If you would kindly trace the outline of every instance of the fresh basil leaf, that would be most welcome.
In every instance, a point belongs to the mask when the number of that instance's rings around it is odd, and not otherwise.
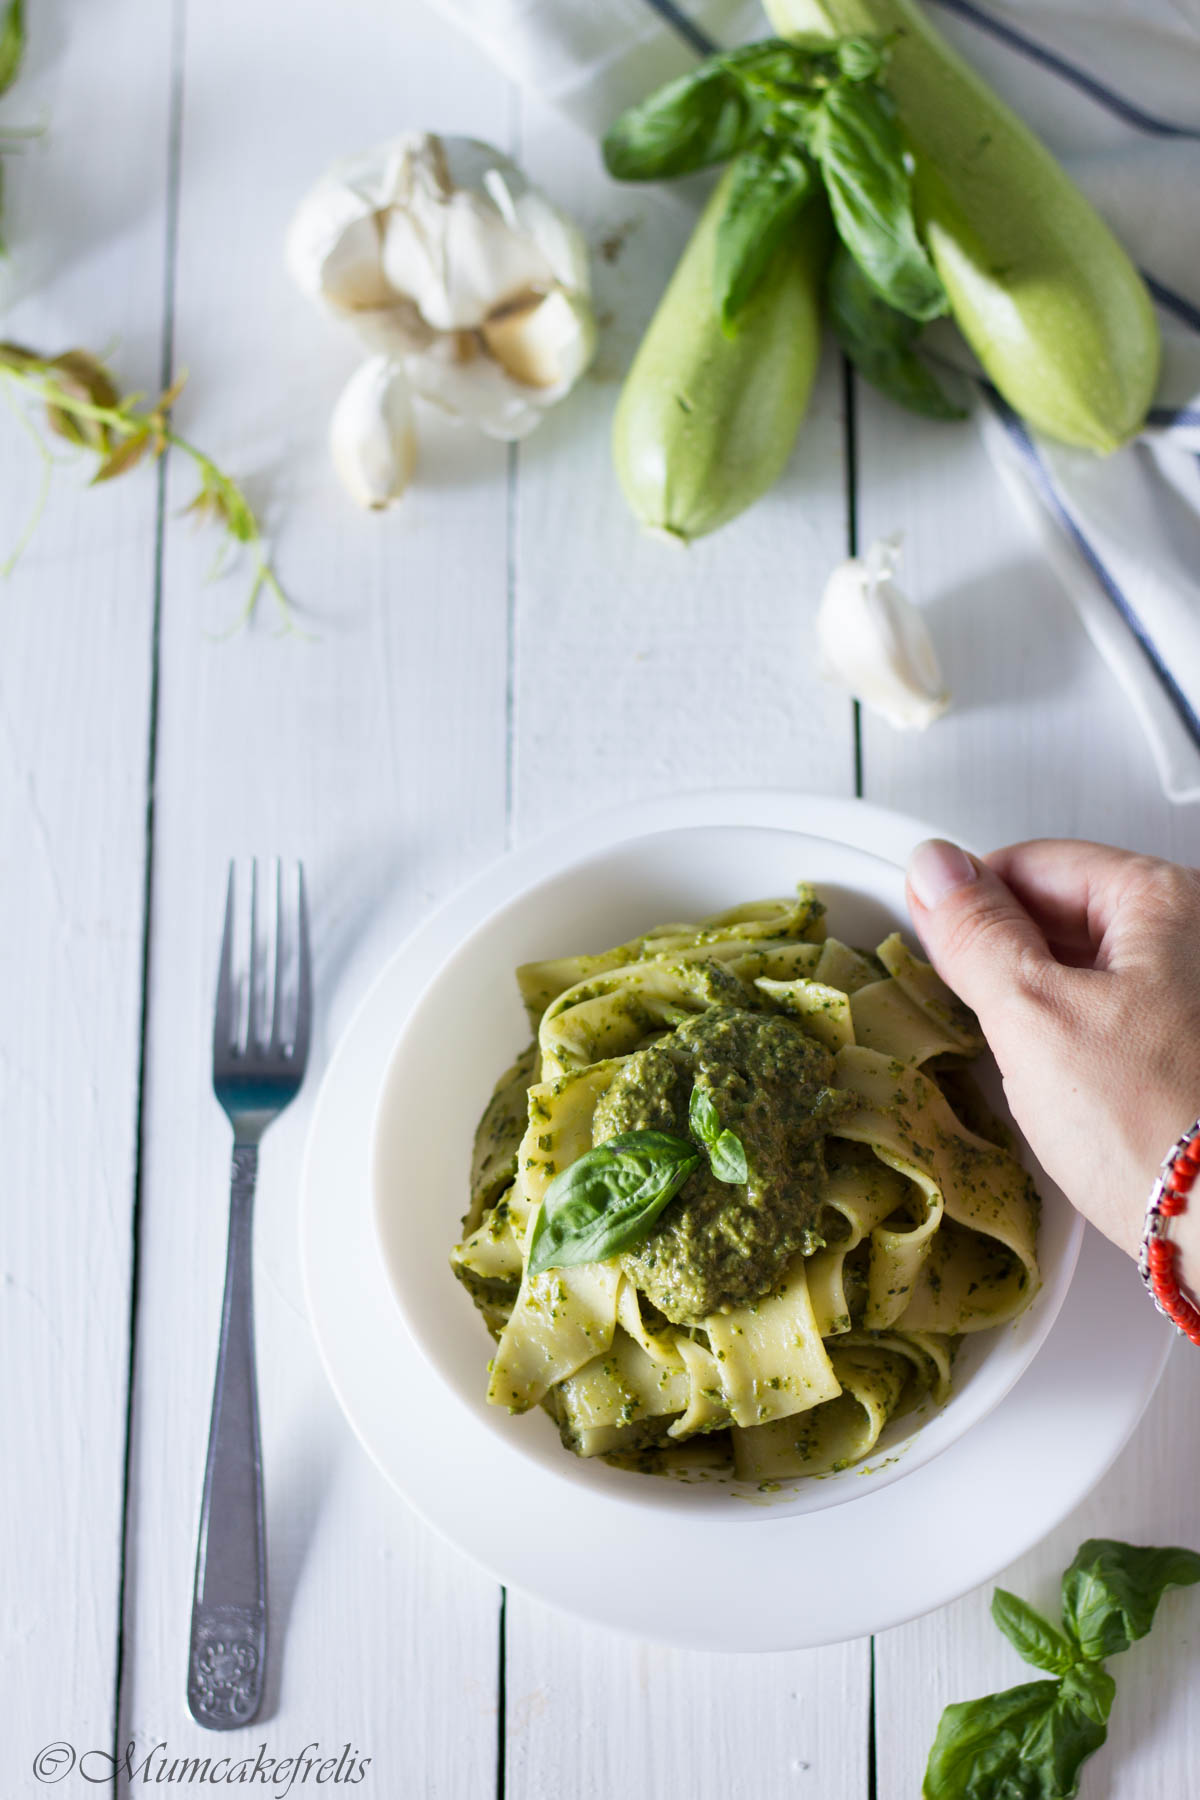
[[[949,298],[918,236],[912,206],[912,187],[903,141],[884,90],[874,84],[839,82],[828,88],[812,117],[807,144],[820,165],[839,236],[883,300],[910,317],[924,321],[947,311]]]
[[[732,1130],[721,1128],[718,1110],[707,1090],[697,1084],[693,1087],[689,1102],[689,1126],[707,1149],[712,1172],[718,1180],[733,1185],[747,1183],[749,1174],[746,1153],[742,1142]]]
[[[1200,1555],[1188,1549],[1141,1547],[1113,1540],[1088,1540],[1083,1544],[1063,1578],[1063,1624],[1086,1658],[1095,1662],[1122,1651],[1150,1630],[1158,1603],[1167,1587],[1191,1585],[1200,1580]]]
[[[1073,1703],[1099,1726],[1107,1725],[1116,1692],[1116,1681],[1100,1663],[1076,1663],[1064,1674],[1060,1689],[1060,1697]]]
[[[720,1135],[721,1129],[719,1115],[708,1091],[697,1084],[693,1087],[689,1103],[689,1126],[704,1145],[714,1144]]]
[[[912,349],[922,326],[890,305],[880,297],[843,243],[835,247],[826,286],[827,306],[832,329],[848,359],[872,385],[910,411],[935,419],[962,419],[968,415],[945,392],[929,368]]]
[[[678,176],[731,159],[750,147],[776,118],[808,119],[803,106],[840,77],[863,80],[849,70],[864,68],[873,52],[877,66],[881,53],[862,37],[837,41],[816,37],[793,39],[769,38],[714,56],[619,115],[604,138],[602,148],[606,169],[619,180],[655,180]],[[850,66],[843,72],[843,55]]]
[[[747,147],[762,130],[771,110],[771,95],[748,86],[718,57],[659,90],[618,117],[603,139],[602,152],[606,169],[615,178],[633,181],[656,180],[678,176],[730,159]]]
[[[949,1705],[943,1712],[924,1778],[921,1800],[1069,1800],[1077,1793],[1081,1763],[1104,1742],[1107,1730],[1076,1703],[1074,1693],[1064,1693],[1070,1674],[1062,1679],[1034,1682],[973,1701]]]
[[[757,41],[722,53],[718,59],[726,69],[736,73],[749,83],[770,86],[778,99],[798,92],[813,91],[837,78],[840,72],[840,52],[842,44],[869,40],[832,40],[816,35],[808,34],[786,39],[777,37]]]
[[[1064,1674],[1077,1660],[1077,1653],[1070,1641],[1021,1598],[998,1587],[994,1592],[991,1607],[992,1619],[1025,1660],[1037,1667],[1055,1674]]]
[[[714,263],[714,302],[727,332],[765,274],[788,229],[813,190],[816,178],[805,152],[783,139],[766,137],[741,154],[733,169],[726,205],[718,224]]]
[[[18,73],[24,52],[26,40],[24,13],[24,0],[10,0],[0,19],[0,94],[4,93],[12,84]]]
[[[855,82],[874,80],[882,74],[887,60],[887,47],[878,40],[860,36],[852,36],[838,41],[835,52],[838,69],[848,80]]]
[[[691,1142],[658,1131],[633,1131],[613,1136],[577,1159],[551,1181],[533,1227],[528,1262],[530,1274],[539,1275],[550,1269],[612,1258],[641,1240],[702,1159]]]
[[[744,1146],[736,1134],[727,1129],[722,1131],[710,1149],[709,1156],[712,1172],[719,1181],[731,1185],[746,1184],[749,1178],[748,1162]]]

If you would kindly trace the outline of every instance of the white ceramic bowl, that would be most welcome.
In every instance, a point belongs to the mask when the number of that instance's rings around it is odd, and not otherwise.
[[[843,1504],[929,1462],[995,1407],[1033,1359],[1061,1306],[1078,1257],[1083,1223],[1027,1156],[1044,1202],[1038,1249],[1043,1283],[1028,1309],[1015,1323],[965,1338],[955,1366],[952,1397],[941,1410],[927,1408],[892,1423],[868,1462],[826,1477],[792,1480],[767,1497],[736,1482],[687,1484],[640,1475],[570,1455],[541,1409],[515,1417],[484,1402],[491,1339],[447,1260],[467,1205],[467,1181],[474,1129],[498,1076],[529,1038],[513,972],[522,961],[608,947],[664,920],[702,917],[749,898],[790,893],[800,879],[813,882],[827,905],[830,932],[851,942],[876,943],[897,926],[908,930],[902,872],[895,864],[860,848],[807,832],[760,827],[692,826],[619,841],[535,884],[487,918],[435,973],[407,1020],[397,1020],[398,1041],[380,1095],[371,1154],[377,1232],[390,1282],[410,1334],[447,1388],[448,1429],[467,1429],[460,1409],[564,1485],[575,1484],[643,1509],[700,1511],[748,1521],[762,1517],[761,1507],[801,1514]],[[1006,1117],[998,1076],[986,1060],[976,1067],[992,1107]]]

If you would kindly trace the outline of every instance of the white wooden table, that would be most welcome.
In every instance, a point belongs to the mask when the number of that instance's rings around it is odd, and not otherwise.
[[[1080,833],[1200,860],[1200,821],[1165,804],[1131,715],[999,490],[972,436],[903,417],[827,368],[787,479],[748,519],[687,553],[638,538],[610,477],[606,432],[619,374],[688,227],[682,200],[609,185],[590,142],[526,100],[415,0],[205,0],[34,0],[30,64],[2,117],[47,119],[48,133],[9,174],[8,236],[16,248],[3,333],[46,347],[108,346],[133,387],[188,367],[180,426],[248,479],[311,637],[279,635],[268,603],[253,627],[223,640],[242,591],[205,580],[213,544],[175,520],[190,478],[178,467],[86,494],[79,471],[62,471],[38,536],[0,598],[0,1094],[3,1104],[3,1782],[5,1796],[40,1793],[31,1765],[44,1745],[181,1757],[304,1750],[372,1758],[361,1793],[408,1797],[809,1796],[813,1800],[912,1800],[942,1704],[1025,1678],[989,1620],[987,1590],[877,1639],[810,1653],[741,1658],[667,1652],[581,1625],[499,1589],[416,1521],[370,1466],[337,1411],[317,1361],[298,1281],[296,1179],[314,1091],[332,1045],[379,960],[441,896],[512,844],[601,805],[698,786],[777,785],[869,796],[987,845],[1034,833]],[[519,451],[432,429],[418,487],[386,518],[357,515],[326,467],[325,420],[355,352],[292,291],[281,269],[281,236],[293,202],[333,156],[416,125],[471,132],[512,149],[591,231],[605,336],[595,373]],[[320,1015],[307,1093],[266,1141],[259,1201],[257,1295],[274,1653],[264,1719],[217,1747],[186,1715],[183,1678],[193,1552],[223,1265],[228,1139],[208,1088],[207,1050],[221,887],[231,854],[302,854],[312,880]],[[856,531],[906,533],[906,585],[928,602],[958,705],[927,737],[898,739],[816,679],[809,621],[821,579]],[[1042,1602],[1085,1534],[1199,1543],[1194,1473],[1200,1425],[1200,1360],[1179,1351],[1139,1432],[1089,1501],[1005,1579]],[[1152,1639],[1123,1658],[1110,1746],[1084,1776],[1085,1800],[1195,1792],[1200,1608],[1175,1595]],[[0,525],[5,545],[18,534],[38,476],[16,424],[0,433]]]

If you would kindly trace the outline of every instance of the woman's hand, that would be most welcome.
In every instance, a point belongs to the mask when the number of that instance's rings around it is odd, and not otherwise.
[[[995,852],[980,862],[952,844],[932,839],[918,847],[909,864],[908,900],[916,930],[941,977],[975,1010],[1002,1074],[1011,1111],[1037,1158],[1078,1209],[1121,1248],[1136,1256],[1149,1193],[1163,1156],[1200,1113],[1200,872],[1097,844],[1067,840],[1032,841]],[[1181,1278],[1200,1296],[1200,1196],[1176,1227],[1182,1255]]]

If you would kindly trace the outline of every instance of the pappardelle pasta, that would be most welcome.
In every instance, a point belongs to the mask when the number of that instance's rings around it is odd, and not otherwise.
[[[947,1398],[958,1339],[1014,1318],[1037,1287],[1038,1196],[963,1069],[984,1047],[975,1019],[896,933],[869,952],[827,936],[824,907],[807,885],[794,898],[751,902],[695,924],[666,924],[611,950],[524,965],[516,974],[535,1039],[499,1081],[476,1134],[465,1235],[451,1259],[495,1340],[487,1399],[518,1413],[540,1404],[554,1417],[567,1450],[655,1473],[720,1474],[759,1483],[838,1470],[867,1457],[891,1417]]]

